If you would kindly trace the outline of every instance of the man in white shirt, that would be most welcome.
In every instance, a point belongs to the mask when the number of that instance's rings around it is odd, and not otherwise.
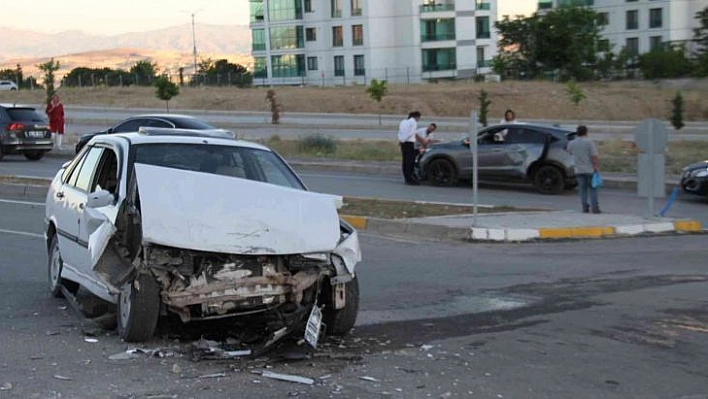
[[[417,134],[417,123],[421,116],[420,112],[414,111],[408,114],[408,118],[401,121],[399,125],[398,138],[401,150],[402,158],[402,170],[404,178],[406,184],[415,185],[419,184],[417,180],[414,176],[414,164],[416,155],[415,144],[416,141],[424,143]]]

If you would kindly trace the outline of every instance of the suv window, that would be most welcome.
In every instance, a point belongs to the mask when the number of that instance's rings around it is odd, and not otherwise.
[[[531,143],[538,144],[545,144],[547,139],[547,135],[545,133],[529,129],[519,128],[509,128],[506,137],[506,142],[510,144],[527,144]]]
[[[110,192],[113,194],[117,194],[118,184],[118,165],[116,153],[109,149],[105,149],[100,160],[96,174],[96,178],[94,183],[91,188],[91,192],[102,189]]]
[[[141,118],[136,119],[132,119],[124,122],[114,127],[112,131],[116,133],[137,132],[141,126],[147,126],[148,120]]]
[[[203,130],[215,129],[215,127],[196,119],[192,118],[186,118],[173,118],[172,121],[178,128],[190,129]]]
[[[38,122],[46,122],[46,119],[38,112],[32,108],[6,108],[7,113],[12,121]]]
[[[174,125],[163,120],[159,119],[149,119],[146,126],[152,127],[165,128],[174,128]]]

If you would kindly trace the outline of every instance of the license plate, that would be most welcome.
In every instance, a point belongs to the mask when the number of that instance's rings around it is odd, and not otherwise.
[[[318,341],[322,323],[322,313],[320,309],[315,305],[313,307],[307,322],[304,336],[306,341],[314,348],[316,348]]]
[[[41,131],[26,131],[27,137],[34,138],[44,138],[45,136],[45,132]]]

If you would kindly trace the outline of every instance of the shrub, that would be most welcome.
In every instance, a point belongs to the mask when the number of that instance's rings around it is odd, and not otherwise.
[[[299,145],[301,152],[309,154],[314,154],[319,156],[326,155],[332,155],[336,152],[337,146],[337,142],[335,138],[331,137],[327,137],[318,133],[307,136],[299,140]]]
[[[672,103],[671,122],[673,126],[676,130],[680,130],[684,126],[683,117],[684,110],[683,103],[683,98],[680,92],[677,92],[676,96],[672,99]]]

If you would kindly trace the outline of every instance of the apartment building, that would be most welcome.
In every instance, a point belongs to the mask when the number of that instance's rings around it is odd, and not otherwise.
[[[249,0],[254,64],[254,85],[317,85],[321,86],[367,84],[372,79],[384,79],[392,83],[411,83],[439,79],[463,79],[490,71],[490,61],[497,53],[497,37],[493,27],[497,12],[496,0]]]
[[[631,55],[638,55],[652,50],[668,43],[681,43],[686,44],[688,49],[692,48],[693,29],[698,27],[699,23],[695,18],[696,13],[708,6],[708,0],[581,0],[581,3],[591,7],[599,13],[599,20],[604,26],[601,32],[603,39],[600,48],[605,49],[610,49],[616,53],[625,48]],[[573,2],[577,4],[578,0],[540,0],[538,4],[539,13],[546,12],[553,8]]]

